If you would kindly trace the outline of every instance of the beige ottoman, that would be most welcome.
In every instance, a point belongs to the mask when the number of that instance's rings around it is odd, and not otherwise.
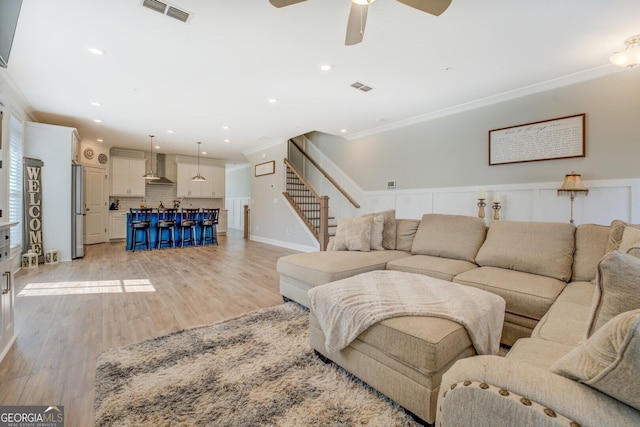
[[[310,342],[312,347],[321,354],[393,400],[418,417],[430,423],[435,421],[437,397],[442,376],[456,360],[477,354],[465,328],[459,324],[445,319],[431,317],[411,316],[400,317],[384,320],[371,326],[346,348],[330,357],[325,347],[325,337],[312,310],[310,314]]]

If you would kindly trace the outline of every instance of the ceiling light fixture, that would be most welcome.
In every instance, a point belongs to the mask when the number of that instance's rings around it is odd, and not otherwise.
[[[203,143],[199,141],[197,142],[198,146],[198,164],[197,175],[191,178],[191,181],[198,182],[202,182],[206,181],[206,178],[201,175],[200,172],[199,167],[200,161],[199,163],[200,155],[200,145]]]
[[[93,121],[96,123],[101,123],[104,122],[100,119],[94,119]]]
[[[640,34],[638,34],[627,38],[624,42],[625,46],[625,49],[619,52],[614,52],[609,59],[612,64],[622,67],[632,68],[639,64],[640,64]]]
[[[328,71],[332,69],[332,66],[328,64],[323,64],[325,65],[321,65],[320,68],[321,71]]]
[[[167,133],[172,134],[176,133],[175,132],[174,130],[167,130]]]
[[[101,138],[99,138],[95,141],[99,142],[103,142],[105,141]]]
[[[102,104],[98,102],[91,102],[91,105],[98,107],[103,105]]]
[[[96,48],[89,48],[88,51],[93,54],[96,55],[103,55],[104,53],[105,52],[101,50]]]
[[[149,134],[151,135],[147,135],[150,137],[150,168],[149,172],[148,172],[142,176],[145,180],[155,180],[160,178],[153,172],[153,141],[154,135]]]
[[[270,98],[269,97],[268,102],[274,104],[278,102],[279,101],[275,98]]]

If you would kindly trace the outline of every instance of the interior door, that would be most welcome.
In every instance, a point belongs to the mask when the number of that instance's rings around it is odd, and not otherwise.
[[[107,230],[108,214],[107,203],[108,205],[108,189],[107,187],[108,179],[106,168],[86,165],[84,168],[84,182],[85,214],[85,244],[93,244],[107,242],[108,238]]]

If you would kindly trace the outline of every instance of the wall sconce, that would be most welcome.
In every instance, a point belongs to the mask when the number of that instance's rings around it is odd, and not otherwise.
[[[573,206],[576,195],[581,194],[587,196],[589,190],[585,187],[581,179],[581,175],[574,172],[570,173],[572,174],[567,174],[561,187],[557,191],[557,196],[569,196],[571,203],[571,210],[570,223],[574,224],[573,213]]]
[[[625,49],[619,52],[613,53],[610,58],[611,63],[618,66],[631,68],[639,64],[640,64],[640,34],[638,34],[627,38],[624,42],[625,46]]]

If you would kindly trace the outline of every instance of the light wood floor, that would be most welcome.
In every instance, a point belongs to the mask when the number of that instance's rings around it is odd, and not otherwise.
[[[18,272],[15,277],[15,303],[17,340],[0,366],[0,405],[64,405],[67,427],[94,425],[94,382],[96,357],[103,351],[192,326],[210,323],[257,309],[282,303],[276,270],[277,259],[294,251],[242,239],[241,233],[231,230],[229,236],[219,236],[219,246],[125,252],[123,243],[88,245],[83,259]]]

